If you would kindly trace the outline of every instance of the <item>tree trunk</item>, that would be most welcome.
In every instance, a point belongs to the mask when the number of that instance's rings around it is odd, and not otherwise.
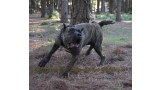
[[[129,13],[130,3],[131,0],[128,0],[128,11]]]
[[[121,22],[121,0],[117,0],[117,9],[116,16],[116,20],[117,22]]]
[[[105,1],[103,0],[101,0],[101,12],[104,13],[105,13]]]
[[[39,1],[35,1],[35,13],[37,13],[39,9],[38,2]]]
[[[73,25],[80,23],[89,23],[89,12],[90,12],[89,8],[90,4],[89,6],[90,2],[90,0],[72,0],[72,7],[71,16],[71,20],[70,24]]]
[[[51,0],[46,0],[46,6],[49,7],[49,1]]]
[[[132,12],[132,0],[129,0],[129,12]]]
[[[61,16],[61,12],[62,0],[59,0],[58,3],[58,11]]]
[[[109,3],[109,12],[112,14],[114,14],[114,0],[110,0]]]
[[[128,9],[129,5],[128,0],[125,0],[125,13],[128,13]]]
[[[29,0],[29,12],[31,15],[34,11],[35,9],[35,4],[34,0]]]
[[[46,7],[46,0],[41,0],[41,16],[42,18],[45,17]]]
[[[97,13],[99,14],[100,13],[99,8],[100,0],[97,0]]]
[[[121,11],[124,12],[125,12],[125,2],[126,1],[122,0]]]
[[[92,4],[90,0],[90,12],[92,15],[92,8],[93,0],[92,0]]]
[[[50,4],[49,13],[49,18],[53,17],[52,16],[52,13],[54,9],[54,0],[50,0]]]
[[[59,9],[58,8],[58,4],[57,0],[54,1],[55,10]]]
[[[68,23],[68,0],[62,0],[62,4],[61,13],[61,21],[59,22],[64,23]]]

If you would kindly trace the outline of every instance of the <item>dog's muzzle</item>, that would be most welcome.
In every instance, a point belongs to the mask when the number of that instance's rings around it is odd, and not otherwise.
[[[78,32],[76,33],[75,33],[73,37],[71,42],[67,44],[67,48],[75,48],[79,47],[80,42],[82,37],[82,34]]]
[[[70,43],[68,43],[67,48],[74,48],[75,47],[76,48],[80,45],[78,43],[74,42]]]

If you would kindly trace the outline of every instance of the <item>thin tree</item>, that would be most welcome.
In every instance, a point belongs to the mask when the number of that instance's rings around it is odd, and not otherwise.
[[[129,0],[125,0],[125,13],[128,13],[129,5]]]
[[[116,20],[117,22],[121,22],[121,0],[117,0],[117,9],[116,16]]]
[[[41,16],[42,18],[45,17],[46,9],[46,0],[41,0]]]
[[[50,5],[49,10],[49,18],[53,17],[52,16],[52,13],[54,9],[54,0],[50,0],[50,4],[49,7]]]
[[[131,14],[132,10],[132,0],[129,0],[129,10],[128,10]]]
[[[99,8],[100,0],[97,0],[97,13],[99,14],[100,13]]]
[[[68,0],[62,0],[61,15],[61,21],[59,22],[63,23],[67,23],[68,21]]]
[[[49,7],[49,1],[51,0],[46,0],[46,6]]]
[[[92,10],[93,0],[91,0],[92,2],[92,4],[90,1],[90,7],[89,10],[90,8],[90,12],[91,14],[93,10]]]
[[[33,0],[29,0],[29,13],[32,14],[34,9],[35,9],[35,1]]]
[[[122,0],[121,7],[121,11],[124,12],[125,12],[125,0]]]
[[[101,12],[103,12],[104,14],[105,10],[105,1],[103,0],[101,0]]]
[[[55,10],[59,9],[58,8],[58,2],[59,1],[55,0],[54,1]]]
[[[46,7],[45,8],[46,12],[45,10],[47,16],[48,14],[49,16],[50,4],[50,0],[46,0]]]
[[[72,0],[72,4],[71,15],[71,20],[70,24],[73,25],[80,23],[89,23],[89,17],[90,9],[89,11],[90,5],[90,0]]]
[[[61,10],[62,4],[62,0],[57,0],[58,4],[57,2],[58,8],[59,9],[57,9],[60,15],[61,15]]]
[[[112,14],[114,14],[114,1],[116,0],[110,0],[109,3],[109,12]]]

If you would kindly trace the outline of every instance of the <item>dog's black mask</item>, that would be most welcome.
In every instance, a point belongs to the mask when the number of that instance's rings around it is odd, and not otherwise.
[[[66,48],[67,47],[69,49],[74,49],[79,47],[82,37],[82,33],[83,27],[81,30],[73,27],[66,27],[66,29],[64,25],[64,28],[62,36],[63,42]]]

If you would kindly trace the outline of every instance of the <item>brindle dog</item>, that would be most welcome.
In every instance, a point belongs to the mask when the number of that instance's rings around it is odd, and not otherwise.
[[[63,28],[60,31],[58,35],[55,40],[55,42],[51,50],[46,57],[42,59],[39,63],[39,66],[43,68],[50,59],[53,53],[61,46],[65,48],[68,52],[72,54],[72,56],[71,60],[66,68],[66,71],[61,75],[65,78],[66,77],[68,77],[68,72],[69,72],[76,61],[80,52],[85,45],[90,45],[90,46],[85,55],[89,55],[92,49],[94,48],[94,49],[100,57],[101,59],[100,63],[97,65],[99,66],[103,65],[104,59],[105,61],[105,57],[106,56],[102,55],[102,48],[101,44],[102,44],[103,37],[102,33],[101,28],[103,25],[113,24],[116,22],[111,21],[107,21],[105,20],[98,23],[93,22],[91,23],[82,23],[75,25],[71,25],[65,26],[67,25],[63,24]]]

